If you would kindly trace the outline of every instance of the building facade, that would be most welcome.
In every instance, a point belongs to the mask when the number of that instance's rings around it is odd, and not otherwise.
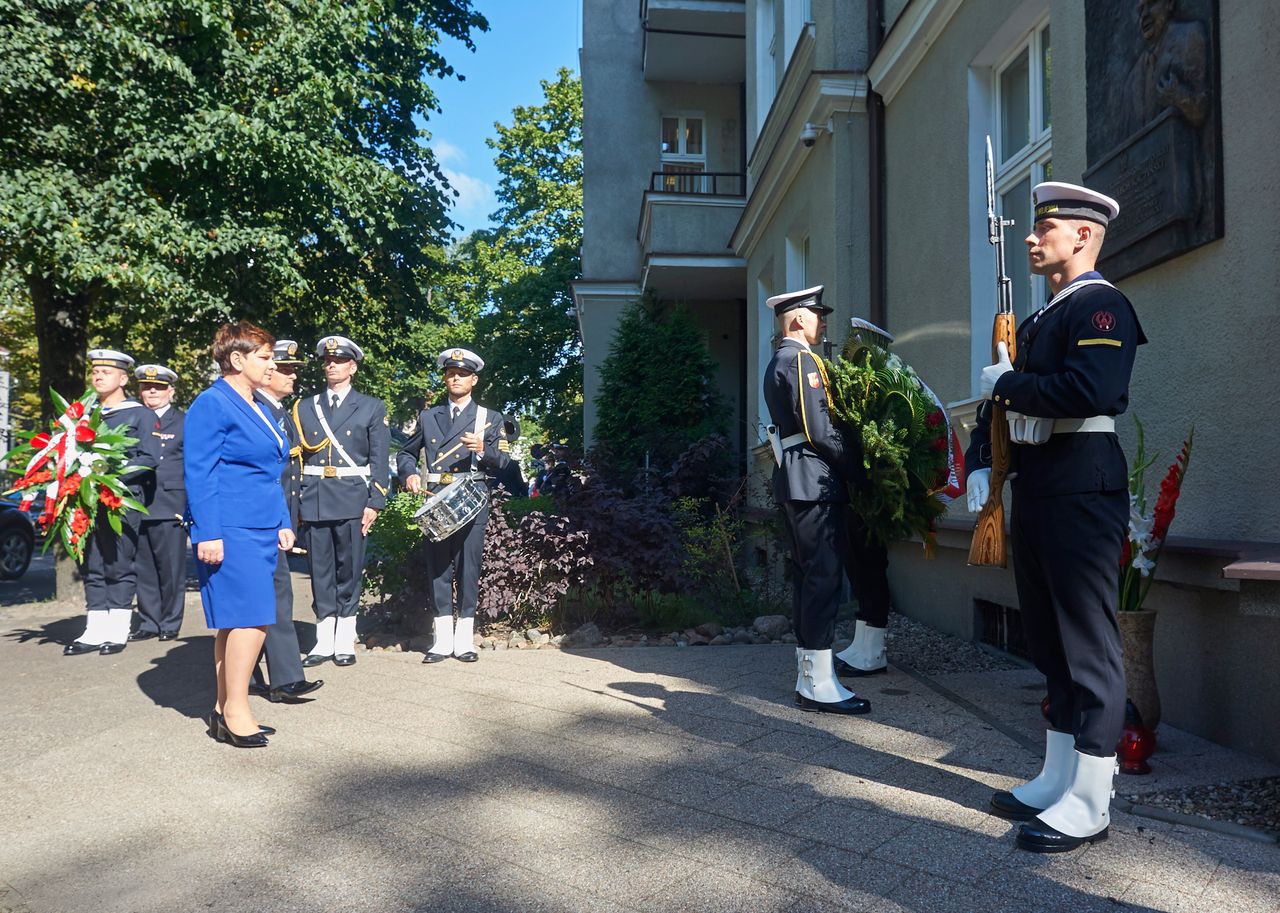
[[[1275,317],[1280,275],[1280,235],[1266,225],[1280,192],[1274,164],[1280,133],[1261,88],[1280,80],[1280,36],[1265,0],[746,0],[651,0],[645,4],[584,0],[585,279],[575,286],[587,365],[588,437],[592,419],[592,373],[608,351],[609,309],[650,287],[703,308],[711,351],[722,359],[724,390],[737,396],[740,443],[758,474],[771,466],[762,428],[761,371],[771,352],[773,327],[762,301],[772,293],[822,283],[835,310],[830,334],[838,347],[849,316],[868,317],[896,334],[895,350],[927,379],[963,428],[972,421],[979,370],[988,363],[995,271],[985,220],[985,145],[993,138],[998,205],[1015,223],[1005,238],[1019,319],[1045,303],[1045,285],[1027,272],[1021,241],[1029,227],[1031,185],[1050,178],[1112,189],[1123,209],[1104,249],[1104,270],[1134,303],[1150,342],[1138,352],[1129,408],[1146,426],[1148,450],[1164,454],[1148,476],[1151,491],[1192,425],[1197,438],[1176,521],[1146,605],[1159,610],[1155,647],[1158,680],[1168,723],[1261,755],[1280,759],[1280,576],[1280,518],[1269,490],[1280,433],[1273,421],[1280,395],[1264,373],[1280,336]],[[940,528],[938,558],[924,562],[918,542],[894,546],[890,569],[896,608],[945,630],[1007,649],[1018,624],[1012,572],[966,566],[972,518],[955,504]],[[743,196],[698,192],[661,197],[653,173],[690,163],[710,174],[732,158],[739,154]],[[666,151],[667,120],[701,112],[723,145],[700,161],[685,142]],[[1125,447],[1133,453],[1134,425],[1128,415],[1117,422]],[[674,187],[704,191],[710,178],[676,177]]]

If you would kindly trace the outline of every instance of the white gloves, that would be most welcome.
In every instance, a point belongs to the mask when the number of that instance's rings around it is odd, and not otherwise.
[[[988,500],[990,493],[990,479],[991,471],[988,467],[975,470],[968,474],[966,492],[968,510],[973,513],[978,513]]]
[[[1011,411],[1006,411],[1005,416],[1008,423],[1010,438],[1013,443],[1035,445],[1045,444],[1053,433],[1055,423],[1054,419],[1034,417]]]
[[[980,391],[982,398],[986,399],[990,398],[996,384],[1000,377],[1013,370],[1005,343],[1001,342],[997,345],[998,359],[996,363],[982,369],[980,380]]]

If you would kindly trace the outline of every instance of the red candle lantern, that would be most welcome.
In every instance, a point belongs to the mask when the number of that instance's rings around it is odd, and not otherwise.
[[[1124,727],[1117,743],[1116,750],[1121,773],[1139,775],[1150,774],[1151,768],[1147,761],[1156,749],[1156,735],[1143,724],[1140,714],[1132,702],[1127,700]]]

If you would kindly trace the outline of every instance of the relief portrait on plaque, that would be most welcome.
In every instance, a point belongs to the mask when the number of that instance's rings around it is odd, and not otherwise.
[[[1121,201],[1121,215],[1110,227],[1100,269],[1119,279],[1222,237],[1221,143],[1217,58],[1217,0],[1085,0],[1088,120],[1085,183]]]

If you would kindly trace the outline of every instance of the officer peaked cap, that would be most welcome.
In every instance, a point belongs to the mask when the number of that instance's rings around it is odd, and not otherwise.
[[[323,358],[329,356],[351,358],[358,362],[363,360],[364,354],[361,348],[353,341],[345,337],[337,335],[330,335],[321,339],[316,348],[317,356]]]
[[[1119,203],[1110,197],[1082,186],[1059,182],[1043,182],[1035,186],[1032,191],[1035,219],[1039,220],[1043,218],[1084,219],[1097,222],[1105,226],[1119,215]]]
[[[438,364],[441,369],[452,367],[467,370],[477,374],[483,370],[485,362],[479,355],[465,348],[450,348],[441,352],[438,357]]]
[[[799,291],[783,293],[768,298],[765,303],[766,307],[772,309],[777,317],[796,308],[808,308],[825,315],[831,313],[833,309],[823,304],[822,299],[824,286],[820,285]]]
[[[175,384],[178,378],[176,373],[167,367],[154,364],[146,364],[138,367],[134,373],[135,378],[140,382],[169,385]]]
[[[296,341],[288,339],[277,339],[273,347],[272,357],[275,364],[298,365],[306,363],[299,355],[300,347]]]

